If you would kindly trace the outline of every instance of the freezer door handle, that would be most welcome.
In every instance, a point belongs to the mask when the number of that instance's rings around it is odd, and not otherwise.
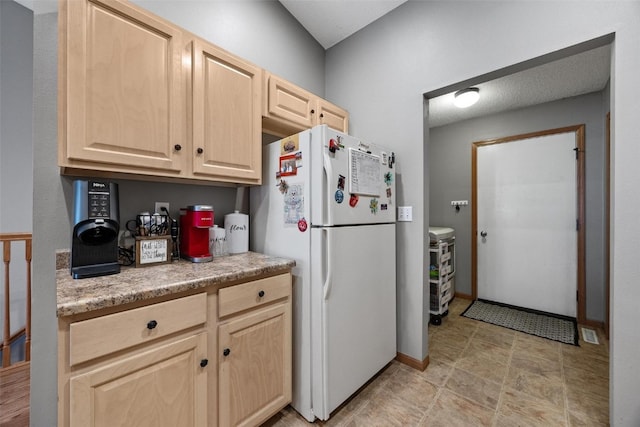
[[[324,300],[327,300],[329,298],[333,281],[332,278],[333,273],[332,258],[332,229],[323,229],[323,233],[325,233],[326,243],[326,277],[323,289],[324,289]]]
[[[330,201],[329,196],[331,185],[331,180],[333,176],[333,168],[327,151],[323,150],[323,166],[325,174],[325,186],[322,197],[324,198],[324,203],[326,203],[326,206],[331,206],[331,199]],[[328,218],[323,218],[323,225],[324,224],[333,225],[333,209],[329,208],[327,211]],[[324,222],[326,219],[329,222]]]

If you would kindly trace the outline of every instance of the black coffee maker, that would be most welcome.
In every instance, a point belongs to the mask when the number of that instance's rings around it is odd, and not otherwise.
[[[91,180],[92,181],[76,180],[74,184],[74,197],[73,228],[71,258],[71,275],[75,279],[99,276],[120,273],[120,267],[118,259],[119,205],[117,184],[103,181]]]

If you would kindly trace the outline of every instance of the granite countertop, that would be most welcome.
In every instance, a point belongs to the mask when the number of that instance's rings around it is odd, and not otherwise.
[[[218,258],[206,263],[194,263],[182,260],[167,264],[143,268],[123,267],[119,274],[83,279],[73,279],[68,269],[64,267],[64,262],[57,264],[56,278],[57,284],[57,316],[62,317],[159,297],[189,290],[203,288],[228,282],[256,277],[264,274],[286,272],[295,266],[294,260],[269,256],[253,252],[248,252]]]

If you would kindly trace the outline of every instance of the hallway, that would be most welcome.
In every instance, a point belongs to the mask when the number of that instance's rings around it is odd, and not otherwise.
[[[609,413],[609,359],[608,344],[602,331],[598,331],[599,346],[580,341],[580,347],[563,344],[462,317],[460,313],[470,304],[469,300],[457,298],[450,304],[450,312],[441,326],[429,326],[430,362],[426,370],[421,372],[393,361],[344,405],[325,424],[316,420],[317,425],[336,426],[602,426],[608,425]],[[288,406],[267,422],[264,426],[304,426],[308,423]]]

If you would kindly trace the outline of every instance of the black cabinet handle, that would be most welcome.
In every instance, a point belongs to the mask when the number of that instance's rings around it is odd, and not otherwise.
[[[231,350],[229,348],[225,348],[223,351],[223,355],[226,356],[228,356],[230,354]]]
[[[315,114],[315,110],[313,109],[311,109],[311,114]]]
[[[157,321],[153,320],[152,320],[147,323],[147,328],[150,330],[155,329],[157,327],[158,323]]]
[[[260,290],[258,294],[258,295],[260,298],[264,297],[265,293],[263,290]]]
[[[175,143],[174,148],[176,151],[180,151],[182,147],[181,146],[180,144],[176,144]]]
[[[323,118],[324,116],[324,115],[322,112],[320,115],[320,118]]]
[[[208,359],[202,359],[200,362],[200,367],[204,368],[205,367],[208,365]]]
[[[197,147],[197,152],[198,154],[202,154],[204,150],[202,149],[204,148],[199,147],[198,149]]]

